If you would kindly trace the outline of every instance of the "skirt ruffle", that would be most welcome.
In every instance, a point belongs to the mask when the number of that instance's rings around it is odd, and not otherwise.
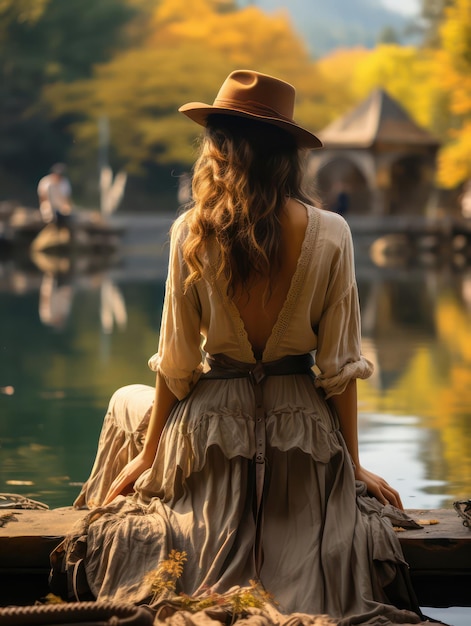
[[[246,616],[249,624],[324,623],[349,624],[420,624],[419,610],[407,578],[407,568],[390,518],[407,520],[404,514],[367,496],[364,484],[355,482],[353,468],[334,414],[309,375],[275,376],[264,380],[267,447],[262,516],[254,517],[254,394],[249,379],[200,380],[190,395],[176,405],[165,427],[153,466],[136,481],[134,495],[120,497],[106,507],[99,507],[107,489],[119,471],[141,449],[155,392],[150,386],[134,385],[121,389],[113,396],[105,421],[94,468],[75,505],[94,508],[63,544],[65,570],[81,558],[90,590],[97,599],[149,603],[156,607],[179,598],[182,592],[192,597],[226,593],[229,589],[249,587],[255,578],[277,603],[275,613],[267,611]],[[154,597],[149,575],[168,559],[173,550],[186,553],[186,561],[171,598]],[[178,610],[180,617],[168,616],[168,623],[206,624],[204,616],[190,617]],[[253,554],[261,544],[263,563],[257,570]]]

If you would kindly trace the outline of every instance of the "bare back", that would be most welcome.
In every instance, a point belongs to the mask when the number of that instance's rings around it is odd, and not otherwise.
[[[267,300],[268,276],[257,278],[250,282],[249,290],[236,287],[233,301],[239,312],[256,358],[260,358],[274,326],[285,303],[297,265],[305,235],[308,222],[308,215],[305,206],[293,199],[288,199],[285,208],[280,217],[281,225],[281,255],[282,259],[280,267],[273,282],[271,292]]]

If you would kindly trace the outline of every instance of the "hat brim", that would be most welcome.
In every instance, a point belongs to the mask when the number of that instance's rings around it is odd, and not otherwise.
[[[208,114],[223,114],[252,119],[271,124],[283,129],[293,135],[298,146],[302,148],[318,149],[323,147],[322,141],[314,134],[295,123],[277,118],[255,114],[233,108],[226,108],[207,104],[199,102],[192,102],[181,106],[178,110],[190,119],[202,126],[206,126]]]

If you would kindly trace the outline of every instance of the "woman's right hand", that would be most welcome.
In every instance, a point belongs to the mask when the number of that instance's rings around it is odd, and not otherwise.
[[[119,495],[124,495],[132,490],[134,483],[141,474],[151,466],[151,461],[145,457],[142,451],[127,464],[119,473],[111,484],[103,502],[103,506],[109,504],[113,499]]]
[[[403,511],[404,509],[399,493],[393,488],[381,477],[361,467],[355,469],[355,479],[364,482],[366,485],[369,495],[373,496],[384,505],[391,504],[395,507]]]

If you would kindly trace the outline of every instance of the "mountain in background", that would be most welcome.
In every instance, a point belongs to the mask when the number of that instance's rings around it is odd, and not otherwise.
[[[270,13],[282,9],[288,12],[297,31],[303,36],[312,55],[318,57],[322,56],[335,48],[356,46],[373,47],[387,34],[390,40],[396,38],[398,43],[413,43],[413,36],[408,31],[411,24],[411,18],[390,10],[384,6],[377,0],[252,0],[243,0],[238,4],[243,5],[253,4]]]

